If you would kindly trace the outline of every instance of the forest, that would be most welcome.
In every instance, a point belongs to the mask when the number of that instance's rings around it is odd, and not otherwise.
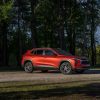
[[[60,48],[65,50],[73,55],[84,56],[88,57],[90,60],[92,65],[94,65],[100,63],[100,33],[99,31],[96,35],[97,27],[100,27],[100,0],[0,0],[0,66],[20,66],[21,62],[22,55],[29,49],[43,47]]]

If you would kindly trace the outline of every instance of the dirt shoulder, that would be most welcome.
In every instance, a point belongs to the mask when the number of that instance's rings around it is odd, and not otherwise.
[[[38,84],[42,83],[40,84],[49,83],[56,83],[71,82],[80,82],[84,81],[82,82],[87,81],[100,81],[100,70],[98,69],[92,69],[88,71],[83,74],[76,74],[68,75],[64,75],[61,73],[56,71],[52,71],[47,73],[35,72],[31,73],[27,73],[23,71],[19,71],[5,72],[0,72],[0,82],[5,82],[20,81],[33,81],[35,85],[36,84]]]

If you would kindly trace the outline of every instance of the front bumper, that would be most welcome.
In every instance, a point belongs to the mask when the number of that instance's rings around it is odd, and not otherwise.
[[[88,65],[81,65],[74,68],[76,69],[80,69],[78,70],[85,69],[90,69],[90,64],[86,64]]]

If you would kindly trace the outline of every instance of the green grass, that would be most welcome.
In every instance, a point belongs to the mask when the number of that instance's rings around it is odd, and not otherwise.
[[[10,99],[8,100],[26,100],[24,99],[28,100],[41,99],[43,98],[43,100],[47,99],[48,100],[55,99],[59,100],[63,99],[64,100],[68,100],[65,98],[70,98],[70,100],[75,100],[75,98],[77,98],[76,100],[81,100],[81,97],[87,100],[91,100],[91,98],[99,98],[100,100],[100,81],[94,81],[96,82],[91,81],[85,82],[74,82],[70,83],[54,84],[44,84],[44,85],[42,84],[38,85],[34,84],[34,82],[30,81],[32,82],[12,82],[0,83],[0,99],[2,100],[2,99],[6,100]]]
[[[100,69],[100,64],[98,64],[96,65],[89,67],[92,69]]]

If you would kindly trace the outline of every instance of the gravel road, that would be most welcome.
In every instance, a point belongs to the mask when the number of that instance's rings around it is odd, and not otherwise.
[[[36,84],[49,83],[47,82],[52,83],[56,83],[60,82],[58,83],[67,82],[76,82],[80,81],[78,82],[83,81],[99,81],[100,83],[100,69],[92,69],[87,71],[83,74],[78,74],[64,75],[61,73],[57,71],[51,71],[47,73],[42,73],[38,71],[39,72],[27,73],[23,71],[19,71],[5,72],[0,72],[0,82],[7,82],[12,81],[10,82],[15,81],[32,81]]]

